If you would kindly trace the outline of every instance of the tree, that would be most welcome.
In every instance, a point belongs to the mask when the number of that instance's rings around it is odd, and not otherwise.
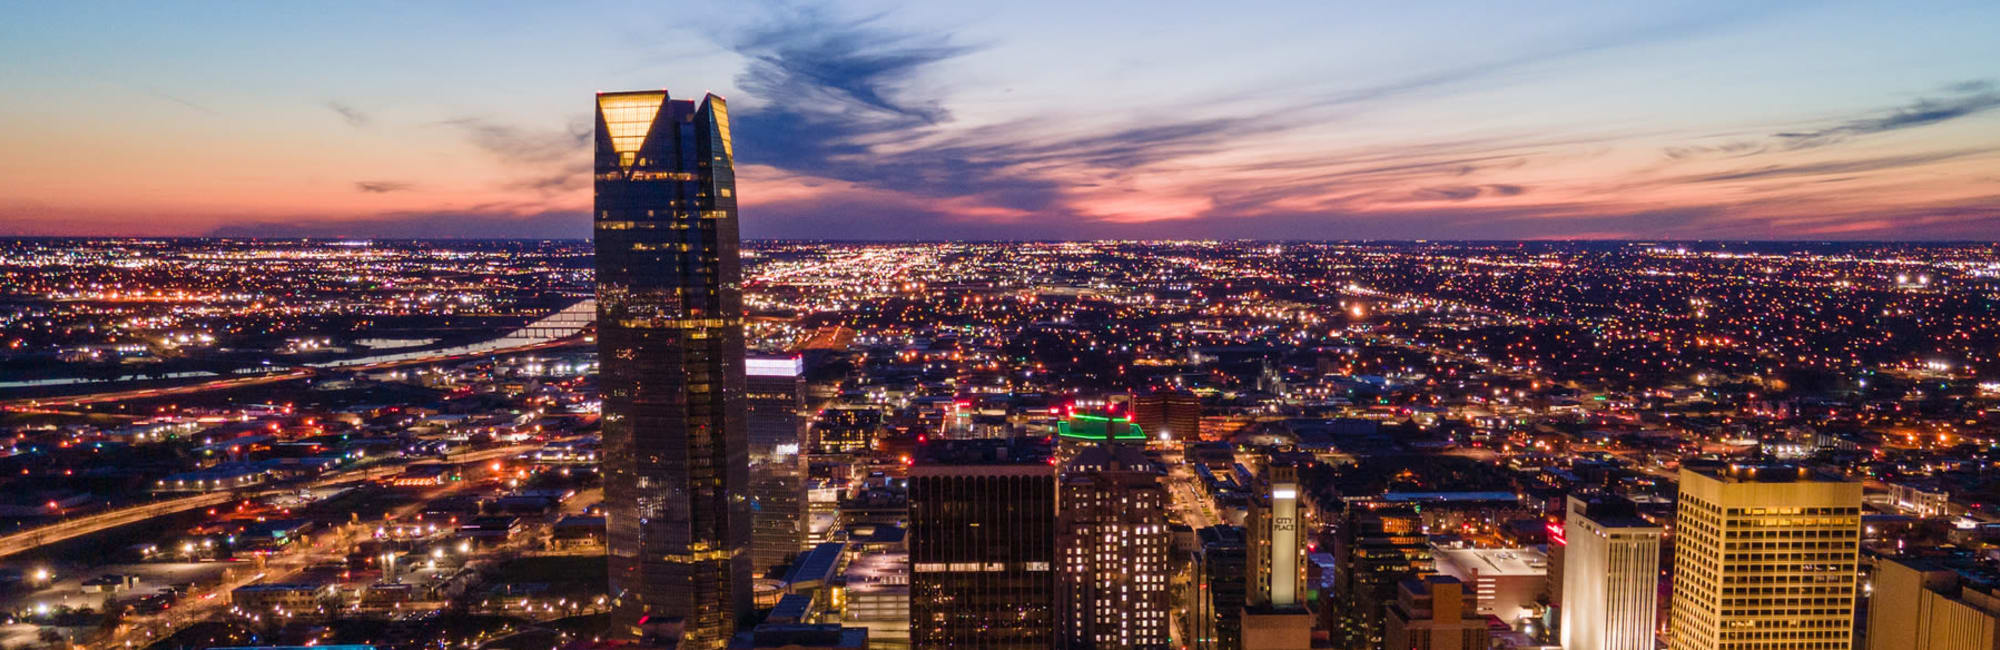
[[[113,594],[107,594],[104,599],[99,609],[101,615],[99,630],[108,633],[117,628],[121,621],[126,609],[124,605],[119,604]]]

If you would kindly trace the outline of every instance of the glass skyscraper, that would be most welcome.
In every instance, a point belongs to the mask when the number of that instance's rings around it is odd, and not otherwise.
[[[610,586],[615,629],[627,636],[679,637],[681,648],[722,648],[751,607],[747,457],[740,259],[729,122],[724,99],[710,94],[699,101],[671,100],[666,90],[597,94],[594,225]]]
[[[806,548],[806,455],[803,450],[807,424],[803,411],[807,407],[801,362],[799,358],[752,357],[746,363],[747,409],[753,537],[752,544],[753,571],[762,573],[787,562]]]

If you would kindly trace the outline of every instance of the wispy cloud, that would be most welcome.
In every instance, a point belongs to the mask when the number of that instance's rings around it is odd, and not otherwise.
[[[588,181],[593,170],[593,162],[587,159],[583,159],[550,166],[547,173],[508,183],[508,187],[533,191],[548,194],[582,189],[588,185]]]
[[[977,50],[946,32],[906,32],[886,27],[882,16],[843,20],[809,9],[747,31],[729,45],[752,62],[736,80],[755,101],[735,111],[739,160],[763,162],[788,171],[938,197],[971,198],[1008,210],[1044,210],[1056,205],[1066,188],[1089,182],[1092,175],[1113,174],[1166,160],[1220,150],[1247,134],[1282,128],[1276,120],[1204,118],[1141,122],[1085,136],[1052,136],[1050,123],[1031,121],[955,129],[941,89],[925,85],[928,68]]]
[[[1946,96],[1920,98],[1911,103],[1822,128],[1772,134],[1791,148],[1809,148],[1841,142],[1851,137],[1930,125],[1976,114],[2000,107],[2000,95],[1990,81],[1980,80],[1953,84],[1945,88]]]
[[[367,113],[347,104],[333,100],[328,100],[323,105],[335,113],[351,126],[358,128],[366,126],[371,123],[372,117]]]
[[[219,115],[220,113],[209,106],[188,100],[179,96],[149,88],[144,88],[140,91],[148,95],[177,104],[195,111],[211,115]]]
[[[796,103],[799,108],[863,118],[861,126],[874,128],[936,124],[950,117],[938,99],[913,92],[911,86],[924,66],[971,52],[973,48],[953,43],[951,34],[919,34],[896,31],[879,25],[882,15],[852,20],[835,19],[816,9],[804,9],[785,19],[749,29],[739,37],[732,47],[752,61],[738,79],[745,89],[767,97],[818,101]]]
[[[870,148],[861,140],[884,133],[905,133],[943,123],[951,119],[939,96],[914,86],[927,66],[965,54],[969,48],[951,43],[951,34],[918,34],[899,32],[878,25],[879,17],[849,20],[835,19],[816,9],[803,9],[767,24],[750,28],[726,45],[751,62],[735,81],[756,101],[749,107],[735,107],[740,158],[817,171],[832,167],[836,157],[866,154]]]
[[[359,192],[381,194],[409,190],[414,186],[410,183],[394,181],[356,181],[355,186]]]
[[[1981,150],[1972,149],[1859,159],[1814,162],[1785,165],[1768,165],[1760,167],[1691,177],[1682,180],[1701,183],[1738,181],[1776,177],[1805,176],[1870,172],[1924,165],[1985,152]]]
[[[1527,192],[1525,187],[1512,184],[1492,184],[1490,185],[1463,185],[1428,187],[1418,189],[1407,199],[1413,201],[1467,201],[1483,195],[1492,196],[1517,196]]]
[[[1373,102],[1482,82],[1487,82],[1539,66],[1562,63],[1608,51],[1687,39],[1785,10],[1782,2],[1723,5],[1686,14],[1671,20],[1645,23],[1580,35],[1573,39],[1553,42],[1460,65],[1414,74],[1384,83],[1358,88],[1344,88],[1322,94],[1309,104],[1323,107]]]
[[[460,117],[441,121],[440,124],[458,131],[469,143],[525,177],[503,183],[501,187],[514,190],[527,190],[549,195],[583,188],[593,168],[589,153],[594,125],[589,117],[574,117],[559,129],[525,127],[497,122],[481,117]]]
[[[1120,125],[1114,116],[1096,115],[1087,126],[1059,113],[973,127],[954,124],[946,87],[935,86],[935,69],[979,50],[950,31],[898,30],[882,15],[845,20],[811,8],[744,31],[724,44],[751,62],[736,80],[751,100],[736,108],[738,157],[792,172],[925,196],[971,201],[1000,211],[1086,218],[1223,218],[1271,211],[1273,202],[1307,203],[1429,201],[1461,202],[1521,196],[1528,187],[1477,173],[1515,168],[1540,151],[1524,137],[1501,143],[1436,143],[1381,152],[1327,151],[1270,155],[1236,169],[1224,167],[1233,154],[1279,145],[1286,133],[1319,132],[1363,106],[1499,79],[1509,74],[1621,47],[1680,39],[1744,20],[1766,9],[1703,12],[1669,24],[1637,25],[1475,64],[1417,74],[1364,87],[1258,93],[1265,100],[1231,105],[1209,104],[1181,116],[1134,115]]]
[[[1766,152],[1771,149],[1767,144],[1754,141],[1740,140],[1713,145],[1679,145],[1666,147],[1663,152],[1669,160],[1678,161],[1713,155],[1734,156],[1743,156]]]
[[[593,126],[585,117],[572,120],[561,130],[528,128],[494,122],[480,117],[459,117],[445,120],[439,123],[460,131],[471,144],[505,162],[528,165],[539,165],[566,160],[572,160],[587,156]]]

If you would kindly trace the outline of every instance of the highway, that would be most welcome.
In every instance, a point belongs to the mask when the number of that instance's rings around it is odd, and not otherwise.
[[[369,537],[373,527],[365,523],[351,522],[338,525],[322,534],[309,536],[305,544],[292,546],[273,556],[258,558],[254,564],[234,566],[218,584],[193,591],[180,600],[179,605],[157,614],[129,616],[111,633],[96,641],[78,646],[87,649],[106,649],[150,644],[157,639],[165,638],[194,623],[212,620],[212,615],[233,607],[231,594],[236,588],[251,584],[287,582],[315,565],[331,562],[342,562],[358,542]],[[422,497],[385,513],[384,521],[402,519],[419,510],[432,499],[468,489],[475,483],[450,483],[427,490]],[[481,451],[457,460],[467,462],[490,459],[503,449]]]
[[[53,524],[0,536],[0,558],[61,541],[155,518],[244,499],[250,499],[303,489],[327,487],[374,479],[399,473],[404,469],[404,464],[387,464],[334,475],[303,483],[294,483],[236,492],[210,492],[121,508],[64,520]],[[446,457],[445,462],[457,463],[479,462],[512,456],[536,449],[537,445],[517,445],[469,452]]]
[[[358,472],[347,472],[305,484],[291,484],[250,492],[209,492],[99,512],[0,536],[0,558],[56,542],[176,513],[278,492],[368,480],[402,472],[402,466],[377,466]],[[162,388],[142,388],[62,398],[37,398],[0,402],[0,408],[22,412],[44,412],[53,406],[79,406],[155,398],[299,380],[321,371],[310,368],[293,368],[282,372]],[[379,370],[415,364],[432,364],[471,354],[447,354],[357,366],[345,366],[325,370]],[[583,335],[477,354],[483,356],[559,348],[587,342]],[[453,462],[473,462],[526,452],[530,445],[471,453]]]
[[[214,380],[181,386],[125,390],[64,397],[30,398],[0,402],[0,408],[15,410],[59,406],[76,406],[187,394],[237,388],[300,379],[313,375],[314,371],[307,369],[295,369],[290,371],[267,375]]]
[[[0,401],[0,409],[25,412],[33,412],[53,407],[68,407],[164,397],[231,389],[303,379],[328,371],[364,372],[404,366],[443,362],[463,358],[512,354],[579,345],[588,341],[584,336],[575,337],[469,354],[453,354],[353,365],[320,368],[296,367],[274,374],[218,379],[180,386],[122,390],[70,396],[28,398]]]

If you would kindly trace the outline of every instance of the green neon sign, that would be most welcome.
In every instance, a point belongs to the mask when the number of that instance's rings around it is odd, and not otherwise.
[[[1147,440],[1142,428],[1125,418],[1118,418],[1081,414],[1075,414],[1070,420],[1058,422],[1058,435],[1065,438],[1096,441],[1111,440]],[[1116,428],[1122,429],[1123,433],[1112,433],[1115,425],[1123,425]]]

